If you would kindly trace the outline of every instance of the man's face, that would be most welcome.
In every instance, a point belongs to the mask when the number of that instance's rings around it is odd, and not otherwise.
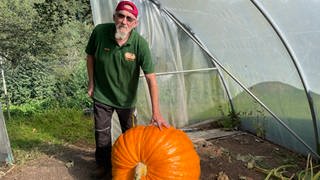
[[[114,19],[113,17],[116,27],[117,30],[116,39],[123,39],[128,36],[132,29],[136,27],[138,23],[136,17],[127,11],[123,10],[119,10],[121,11],[117,11],[114,15]]]

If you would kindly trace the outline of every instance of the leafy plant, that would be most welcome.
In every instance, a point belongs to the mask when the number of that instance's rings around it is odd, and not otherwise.
[[[44,2],[34,3],[34,8],[40,17],[40,23],[38,24],[41,29],[46,32],[51,30],[52,32],[56,32],[58,28],[56,27],[61,27],[66,24],[75,20],[82,22],[87,22],[92,23],[91,11],[90,6],[90,1],[88,0],[71,0],[67,1],[63,0],[45,0]]]
[[[222,127],[228,130],[235,129],[237,129],[240,124],[240,112],[237,113],[233,111],[229,111],[228,116],[227,114],[226,118],[219,119],[217,123]],[[223,110],[222,112],[221,110],[222,116],[224,116]]]
[[[55,1],[47,0],[43,1],[35,0],[2,0],[0,4],[0,58],[4,61],[2,66],[7,84],[8,99],[10,99],[10,105],[17,106],[28,106],[32,109],[34,105],[41,109],[60,106],[65,107],[78,107],[82,108],[90,106],[91,101],[86,94],[86,83],[87,79],[84,59],[85,55],[84,48],[92,26],[90,5],[89,0]],[[69,12],[67,19],[60,18],[65,12]],[[2,88],[1,91],[1,101],[6,99]],[[53,20],[45,23],[48,19]]]

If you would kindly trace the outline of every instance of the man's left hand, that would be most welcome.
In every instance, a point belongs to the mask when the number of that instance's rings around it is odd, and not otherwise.
[[[154,125],[158,127],[159,127],[160,130],[162,130],[162,126],[167,127],[165,128],[169,128],[170,126],[168,122],[160,115],[153,115],[151,120],[150,125]]]

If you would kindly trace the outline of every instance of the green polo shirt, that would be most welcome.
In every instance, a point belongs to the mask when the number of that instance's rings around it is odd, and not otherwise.
[[[94,93],[93,98],[102,103],[119,108],[131,108],[135,106],[139,79],[140,70],[140,66],[145,74],[154,73],[154,68],[149,47],[145,39],[134,30],[132,31],[127,43],[120,47],[115,40],[115,23],[108,23],[106,24],[100,24],[96,26],[91,35],[85,50],[87,54],[94,56]]]

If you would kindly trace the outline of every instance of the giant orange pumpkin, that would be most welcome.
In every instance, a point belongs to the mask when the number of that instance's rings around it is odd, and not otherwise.
[[[198,156],[191,141],[183,131],[173,128],[174,127],[160,129],[154,126],[138,126],[128,130],[117,139],[112,149],[112,171],[113,179],[118,180],[131,180],[135,179],[156,180],[198,180],[200,177],[200,161]]]

